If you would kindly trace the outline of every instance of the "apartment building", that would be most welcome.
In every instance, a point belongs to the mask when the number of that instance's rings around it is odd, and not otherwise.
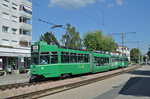
[[[130,60],[130,49],[128,47],[124,46],[124,56],[128,57],[128,60]],[[122,46],[118,46],[116,50],[116,54],[117,52],[121,57],[122,55]]]
[[[18,69],[19,66],[24,66],[27,68],[29,68],[30,64],[30,44],[32,40],[32,2],[29,0],[0,0],[0,59],[2,59],[3,68],[5,68],[8,66],[12,66],[13,69]]]

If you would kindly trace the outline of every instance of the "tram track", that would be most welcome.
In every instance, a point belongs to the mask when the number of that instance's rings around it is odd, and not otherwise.
[[[43,82],[39,82],[29,83],[30,82],[17,83],[4,85],[0,85],[0,91],[2,91],[14,89],[20,88],[23,87],[21,88],[28,86],[30,86],[35,85],[33,86],[45,83],[51,82],[53,81],[41,81]]]
[[[51,82],[49,81],[44,81],[40,82],[30,83],[29,82],[17,83],[4,85],[0,85],[0,91],[10,90],[15,88],[15,89],[23,87],[35,85],[42,84],[47,82]]]
[[[130,67],[127,69],[122,70],[124,69],[122,69],[118,72],[111,74],[99,77],[93,78],[90,79],[77,82],[65,85],[57,86],[58,87],[48,88],[46,89],[33,92],[19,95],[11,97],[5,98],[6,99],[35,99],[43,97],[54,94],[68,90],[72,89],[86,85],[90,84],[103,80],[116,76],[132,71],[137,69],[141,67],[140,65],[136,65],[138,66]]]

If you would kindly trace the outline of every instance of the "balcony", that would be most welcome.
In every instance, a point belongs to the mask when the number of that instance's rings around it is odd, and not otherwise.
[[[23,3],[24,4],[20,4],[19,6],[20,16],[27,17],[25,18],[31,19],[32,17],[32,5],[31,7]]]
[[[20,16],[21,16],[31,19],[32,19],[32,14],[27,13],[23,11],[21,11],[19,12]]]
[[[32,35],[24,35],[23,34],[19,35],[20,39],[18,40],[22,41],[26,41],[31,42],[32,40]]]
[[[20,0],[20,4],[23,4],[31,7],[32,9],[32,4],[31,0]]]
[[[32,29],[32,25],[31,24],[20,22],[22,23],[19,23],[20,28],[24,30],[28,30],[31,31]]]

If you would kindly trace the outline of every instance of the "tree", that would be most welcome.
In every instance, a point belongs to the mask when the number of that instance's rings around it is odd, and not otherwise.
[[[114,51],[114,46],[115,48],[114,44],[115,45],[114,39],[109,35],[104,36],[102,35],[102,31],[100,30],[95,30],[94,32],[90,31],[86,32],[84,35],[84,40],[83,38],[84,45],[87,49],[92,50],[98,50],[107,51],[111,52]]]
[[[141,54],[140,50],[137,48],[133,48],[132,50],[131,48],[130,54],[131,60],[134,61],[138,62],[139,59]]]
[[[40,41],[44,41],[48,43],[50,45],[55,45],[53,43],[54,42],[58,47],[60,45],[58,41],[52,32],[47,32],[43,35],[41,35],[40,40]],[[51,39],[52,39],[52,40],[51,41]],[[53,39],[53,42],[52,41]]]
[[[150,59],[150,45],[149,45],[147,54]]]
[[[105,36],[103,36],[102,43],[102,48],[100,48],[104,51],[106,51],[113,52],[115,47],[115,42],[113,38],[111,37],[113,36],[107,35]]]
[[[67,30],[65,34],[63,36],[62,34],[62,39],[61,40],[63,45],[74,48],[78,48],[82,47],[82,39],[81,39],[78,31],[76,31],[75,27],[71,27],[71,25],[70,24],[66,24],[67,28]]]
[[[101,45],[100,42],[102,38],[102,32],[100,31],[95,31],[95,33],[91,32],[93,31],[88,31],[88,32],[84,34],[84,40],[83,38],[84,45],[87,49],[92,50],[98,50],[100,45]],[[99,42],[98,43],[98,41],[99,41]]]

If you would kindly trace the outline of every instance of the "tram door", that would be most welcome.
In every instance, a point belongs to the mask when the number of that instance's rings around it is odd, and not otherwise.
[[[2,62],[2,58],[0,58],[0,70],[3,70]]]

